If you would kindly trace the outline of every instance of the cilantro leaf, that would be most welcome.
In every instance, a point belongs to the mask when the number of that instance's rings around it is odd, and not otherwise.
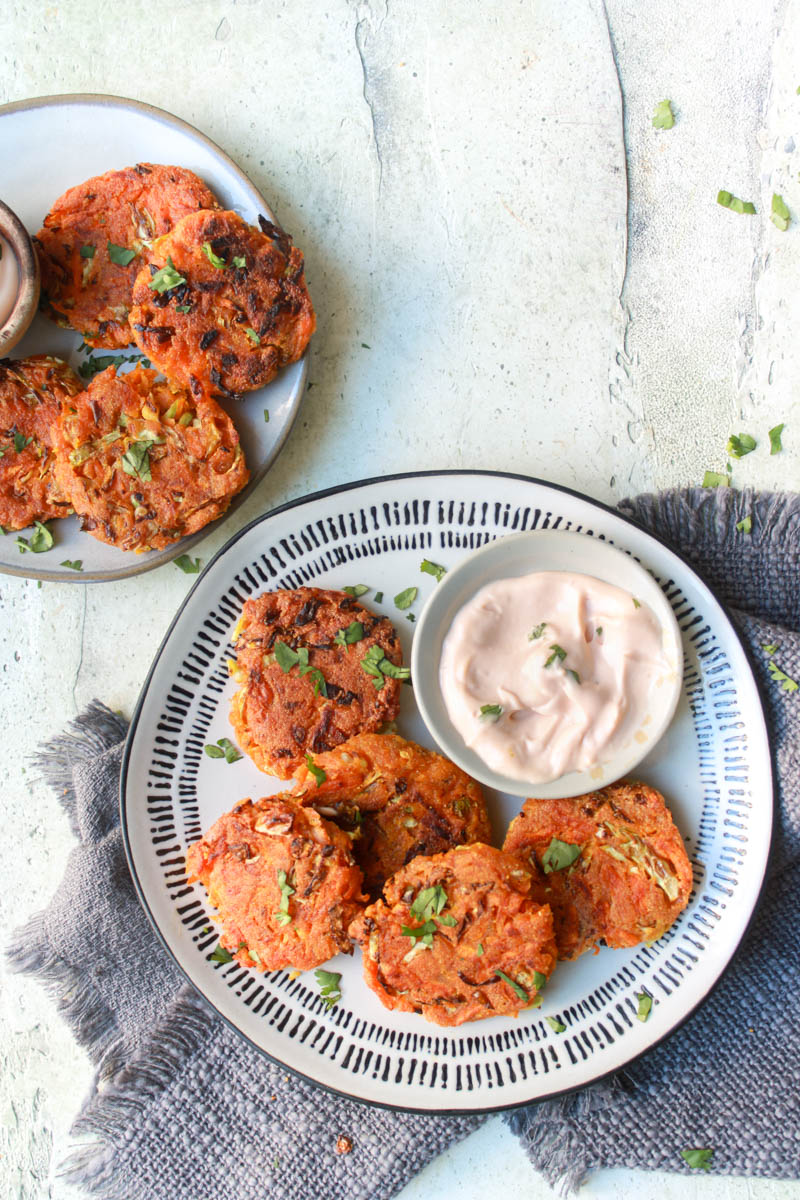
[[[126,266],[130,264],[137,255],[138,251],[134,250],[130,250],[109,241],[107,243],[107,249],[109,260],[116,265]]]
[[[329,1010],[337,1004],[341,998],[341,973],[330,972],[318,967],[315,971],[315,977],[320,989],[320,995]]]
[[[256,347],[260,345],[261,338],[256,331],[250,327],[246,327],[244,331],[249,341]]]
[[[82,560],[63,560],[60,565],[79,572],[83,571]]]
[[[739,435],[731,435],[728,440],[726,447],[726,452],[732,457],[739,459],[750,453],[755,449],[757,444],[755,439],[747,433],[742,433]]]
[[[800,687],[799,683],[784,672],[771,657],[767,665],[772,680],[778,683],[782,691],[789,693],[796,693]]]
[[[358,598],[367,593],[370,589],[367,585],[359,584],[352,586],[346,586],[341,589],[353,598]]]
[[[434,576],[437,582],[441,581],[448,569],[441,565],[431,561],[426,558],[422,560],[420,567],[420,571]]]
[[[736,523],[735,529],[740,532],[747,534],[751,533],[752,525],[752,517],[748,515],[743,518],[743,519]]]
[[[497,704],[486,704],[481,706],[479,715],[482,720],[493,719],[495,722],[502,715],[503,709],[501,705]]]
[[[186,279],[176,269],[171,256],[167,256],[166,264],[156,272],[148,283],[149,288],[161,294],[165,293],[185,283]]]
[[[500,969],[496,969],[495,974],[513,989],[518,998],[527,1004],[530,999],[528,992],[519,984]]]
[[[210,960],[214,962],[225,963],[229,963],[233,961],[233,956],[230,951],[223,946],[220,942],[210,956]]]
[[[563,1033],[566,1029],[566,1025],[561,1022],[558,1018],[550,1016],[546,1016],[545,1019],[555,1033]]]
[[[308,770],[314,778],[318,787],[327,780],[326,772],[315,764],[313,757],[310,753],[305,753],[305,759],[306,765]]]
[[[430,948],[433,944],[433,937],[436,930],[435,922],[432,919],[417,927],[401,925],[401,935],[411,938],[412,950],[419,941]]]
[[[574,682],[579,685],[581,684],[581,681],[579,673],[573,669],[569,668],[565,668],[565,673],[573,678]]]
[[[695,1169],[709,1170],[712,1164],[711,1160],[714,1152],[713,1148],[692,1148],[679,1151],[681,1156],[690,1168]]]
[[[789,226],[791,218],[790,212],[781,195],[773,193],[771,207],[770,219],[777,228],[781,231],[786,231]]]
[[[274,645],[274,652],[277,663],[284,674],[288,674],[294,666],[300,662],[300,655],[285,643],[281,641],[276,641]]]
[[[570,866],[579,858],[582,849],[581,845],[570,844],[553,837],[547,849],[542,857],[542,866],[546,874],[564,869]]]
[[[483,956],[484,950],[482,943],[478,943],[476,953],[479,956]]]
[[[634,993],[638,1003],[636,1016],[639,1021],[646,1022],[650,1015],[653,1004],[653,997],[644,989],[639,993]]]
[[[727,190],[719,190],[717,198],[717,203],[735,213],[752,215],[756,213],[756,209],[752,202],[746,202],[735,196]]]
[[[410,678],[410,669],[406,667],[398,667],[385,657],[383,649],[380,645],[374,644],[367,652],[364,658],[359,661],[363,670],[372,678],[375,689],[379,691],[384,685],[385,677],[403,680]]]
[[[420,920],[424,921],[440,914],[447,904],[447,893],[442,885],[435,885],[421,890],[410,906],[410,914]]]
[[[283,870],[278,870],[277,875],[277,880],[281,895],[281,899],[278,912],[273,915],[279,925],[283,926],[291,922],[291,916],[289,912],[289,899],[295,892],[295,888],[288,882],[287,873]]]
[[[149,456],[149,452],[153,443],[153,439],[131,442],[121,458],[121,463],[123,471],[131,476],[147,482],[151,481],[152,477]]]
[[[394,598],[394,603],[399,610],[403,611],[409,608],[414,602],[418,593],[418,587],[409,587],[397,594]]]
[[[241,759],[242,755],[231,741],[227,737],[219,738],[215,745],[210,744],[204,745],[204,753],[209,757],[215,759],[220,759],[224,758],[227,763],[231,764]]]
[[[778,648],[778,643],[771,643],[769,644],[762,644],[762,647],[769,657],[773,656]]]
[[[543,634],[548,623],[543,622],[533,628],[531,632],[528,636],[528,640],[530,641],[539,639]]]
[[[269,410],[264,408],[263,412],[264,418],[265,423],[269,423]]]
[[[89,357],[78,365],[77,371],[80,376],[87,381],[92,379],[95,375],[111,366],[117,367],[136,360],[136,358],[129,358],[124,355],[99,355]]]
[[[552,652],[544,663],[545,668],[549,668],[554,662],[559,661],[563,662],[566,657],[566,652],[559,644],[551,644],[550,649]]]
[[[702,482],[702,487],[706,488],[719,487],[727,487],[731,484],[729,475],[709,470],[706,470]]]
[[[18,432],[14,432],[13,438],[15,451],[19,453],[27,447],[33,440],[32,436],[26,437],[22,434]]]
[[[534,984],[537,992],[541,992],[547,984],[547,976],[540,972],[534,970]]]
[[[210,242],[204,242],[202,246],[202,250],[213,267],[221,270],[226,269],[228,265],[222,258],[215,254],[213,250]]]
[[[364,628],[362,623],[358,621],[352,621],[346,628],[342,628],[338,630],[334,638],[334,644],[343,646],[355,644],[363,638],[364,634]]]
[[[232,267],[236,269],[246,269],[246,256],[234,256],[232,259]]]
[[[89,244],[83,244],[80,249],[80,257],[86,259],[93,259],[96,252],[96,246]]]
[[[204,752],[209,758],[218,759],[224,758],[224,751],[219,746],[211,744],[206,744],[204,747]]]
[[[54,541],[52,534],[46,525],[37,520],[34,523],[34,531],[29,539],[19,536],[16,540],[21,554],[29,551],[36,553],[42,553],[48,551],[53,547]]]
[[[781,423],[768,431],[770,443],[770,455],[778,454],[782,449],[782,442],[781,437],[785,424]]]
[[[202,561],[199,557],[192,559],[190,555],[186,554],[177,557],[174,561],[174,565],[187,574],[195,574],[199,573]]]
[[[658,103],[655,108],[652,120],[653,127],[657,129],[669,129],[673,128],[675,121],[670,99],[665,99]]]

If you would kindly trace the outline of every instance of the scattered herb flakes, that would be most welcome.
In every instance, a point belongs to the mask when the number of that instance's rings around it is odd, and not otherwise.
[[[483,956],[484,952],[484,949],[482,943],[478,943],[476,954],[479,956]]]
[[[209,261],[216,269],[225,270],[228,264],[214,252],[210,242],[204,242],[201,249]]]
[[[246,269],[246,256],[234,256],[232,259],[232,264],[233,268],[238,269]]]
[[[555,1033],[563,1033],[566,1029],[566,1025],[557,1018],[550,1016],[546,1016],[545,1019]]]
[[[638,1003],[636,1016],[639,1021],[646,1022],[650,1015],[653,1005],[653,997],[644,989],[639,993],[635,993],[635,997]]]
[[[673,128],[675,121],[674,114],[672,110],[671,102],[668,98],[658,103],[655,108],[652,119],[652,124],[655,129],[669,129]]]
[[[245,333],[251,344],[257,347],[260,345],[261,338],[256,331],[250,327],[245,327]]]
[[[364,628],[362,623],[358,621],[353,621],[345,628],[339,629],[334,638],[334,644],[345,646],[355,644],[363,638],[364,634]]]
[[[371,346],[365,343],[361,343],[361,347],[370,350]]]
[[[383,602],[383,594],[382,590],[375,593],[374,600],[375,603],[380,604]]]
[[[411,612],[406,613],[406,618],[409,622],[414,623],[416,619],[415,614]]]
[[[243,757],[235,746],[227,737],[219,738],[216,744],[208,744],[204,746],[204,753],[209,757],[215,759],[220,759],[224,758],[227,763],[232,764],[239,760]]]
[[[691,1169],[696,1169],[709,1170],[712,1165],[711,1160],[714,1152],[713,1148],[688,1148],[680,1151],[680,1155]]]
[[[341,979],[341,973],[327,971],[319,967],[315,972],[315,977],[320,990],[320,994],[326,1006],[329,1010],[338,1003],[342,995],[340,987]]]
[[[409,608],[414,602],[418,593],[418,588],[413,586],[405,589],[399,593],[394,597],[394,603],[399,610],[404,611]]]
[[[328,694],[326,682],[323,674],[320,668],[314,667],[309,667],[307,671],[301,668],[300,675],[309,674],[313,685],[314,696],[321,695],[327,699]]]
[[[221,963],[229,963],[233,961],[233,956],[229,950],[224,947],[220,942],[210,956],[210,961]]]
[[[130,442],[121,459],[122,470],[129,475],[149,483],[152,479],[149,456],[149,452],[153,443],[152,439]]]
[[[270,417],[269,411],[268,409],[264,409],[263,411],[265,423],[269,423]]]
[[[63,560],[60,565],[75,571],[79,572],[83,571],[82,560]]]
[[[370,589],[367,585],[359,584],[352,586],[345,586],[342,590],[347,594],[354,598],[358,598],[367,593]]]
[[[446,906],[448,897],[445,888],[441,885],[434,885],[420,891],[410,906],[410,914],[417,919],[424,921],[439,916]]]
[[[413,949],[420,940],[427,947],[432,947],[434,934],[436,931],[436,923],[431,919],[418,926],[401,926],[401,936],[408,936],[411,940],[411,948]]]
[[[187,574],[199,574],[202,561],[199,557],[192,559],[190,555],[185,554],[177,557],[174,561],[174,565]]]
[[[547,976],[540,972],[534,970],[534,984],[537,992],[541,992],[547,984]]]
[[[706,470],[703,477],[702,485],[704,488],[723,487],[728,487],[730,484],[730,479],[728,474],[716,472],[710,470]]]
[[[573,669],[569,668],[565,668],[565,673],[573,678],[574,682],[579,685],[581,684],[581,680],[578,672]]]
[[[291,916],[289,912],[289,899],[295,892],[295,888],[288,882],[287,873],[283,870],[278,870],[277,875],[277,879],[281,894],[281,899],[278,912],[273,914],[279,925],[284,926],[291,922]]]
[[[52,534],[45,524],[34,520],[34,531],[29,539],[19,536],[16,540],[21,553],[31,552],[36,553],[42,553],[48,551],[53,547],[54,541]]]
[[[438,583],[448,571],[445,567],[426,558],[421,561],[420,568],[420,572],[432,575]]]
[[[529,641],[537,640],[543,636],[544,631],[547,626],[547,622],[543,622],[534,627],[528,636]]]
[[[313,757],[310,753],[305,753],[305,760],[307,768],[314,778],[318,787],[327,780],[326,772],[315,764]]]
[[[510,986],[520,1000],[525,1004],[529,1003],[530,998],[528,992],[519,984],[500,969],[496,969],[495,974],[506,983]]]
[[[566,652],[559,644],[551,644],[550,647],[551,653],[544,664],[545,668],[550,668],[553,663],[557,661],[563,662],[566,657]]]
[[[116,265],[125,266],[129,265],[137,255],[137,251],[128,249],[108,241],[107,248],[109,260]]]
[[[781,436],[785,426],[784,422],[771,428],[768,432],[770,443],[770,454],[773,455],[782,451],[782,440]]]
[[[632,601],[635,608],[637,609],[641,608],[641,603],[636,597],[632,597]]]
[[[595,632],[598,637],[602,636],[603,631],[603,627],[602,626],[596,628]]]
[[[743,519],[736,523],[735,529],[741,533],[750,534],[752,527],[752,517],[748,515],[743,518]]]
[[[360,662],[361,667],[372,679],[376,690],[382,690],[386,677],[401,680],[410,679],[410,669],[406,667],[398,667],[385,657],[382,647],[376,644],[371,647],[365,656]]]
[[[185,283],[185,279],[174,266],[171,256],[167,256],[166,264],[155,273],[148,284],[149,288],[161,294],[165,293]]]
[[[789,693],[796,693],[800,687],[799,683],[784,672],[771,657],[768,664],[768,670],[773,681],[778,683],[782,691]]]
[[[756,211],[755,207],[752,202],[746,202],[735,196],[726,190],[719,190],[717,197],[717,203],[723,207],[740,214],[754,215]]]
[[[111,366],[117,367],[137,360],[121,355],[99,355],[90,357],[80,363],[77,369],[80,377],[87,381],[92,379],[95,375]]]
[[[579,845],[566,843],[553,837],[547,849],[542,857],[542,866],[546,874],[568,868],[577,860],[581,853],[582,847]]]
[[[726,447],[726,452],[733,458],[740,459],[755,450],[757,442],[751,435],[744,433],[737,435],[731,435],[728,440]]]
[[[80,249],[80,257],[86,259],[93,259],[96,252],[96,246],[89,244],[83,244]]]
[[[781,195],[774,193],[772,197],[770,218],[774,225],[781,231],[787,231],[791,220],[791,214]]]
[[[481,706],[479,715],[482,720],[488,720],[497,721],[502,714],[503,710],[502,706],[498,704],[486,704]]]
[[[188,314],[191,310],[191,304],[183,304],[181,305],[177,305],[175,311],[182,314]]]
[[[26,437],[22,434],[18,432],[14,432],[13,437],[15,451],[18,453],[22,452],[33,440],[32,436]]]

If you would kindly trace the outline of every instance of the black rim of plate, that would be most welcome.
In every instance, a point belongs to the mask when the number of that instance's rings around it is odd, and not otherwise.
[[[196,533],[180,540],[165,550],[155,552],[159,557],[155,560],[124,565],[109,571],[77,573],[69,570],[58,572],[43,568],[31,570],[0,564],[0,573],[50,582],[85,583],[110,582],[135,576],[164,565],[191,549],[218,525],[222,525],[254,492],[276,460],[287,440],[297,419],[306,389],[309,371],[309,350],[300,360],[301,369],[294,404],[287,423],[260,469],[251,475],[247,485],[216,520]],[[0,117],[41,108],[75,105],[100,106],[141,113],[203,144],[233,173],[256,207],[262,210],[269,220],[274,220],[274,215],[262,194],[233,159],[210,138],[199,129],[168,111],[135,99],[107,94],[75,93],[35,97],[0,105]],[[137,557],[134,552],[120,551],[125,555]]]
[[[737,951],[748,934],[762,898],[767,869],[773,846],[776,805],[776,775],[773,749],[769,739],[764,710],[764,699],[749,650],[736,629],[726,605],[719,600],[710,584],[666,541],[612,507],[569,487],[518,473],[476,469],[444,469],[397,473],[364,479],[323,489],[275,507],[244,526],[214,556],[190,589],[173,618],[149,669],[132,717],[125,744],[120,776],[120,823],[128,866],[139,900],[157,937],[183,976],[210,1009],[256,1051],[270,1061],[316,1087],[354,1102],[391,1111],[433,1116],[456,1116],[502,1113],[574,1093],[608,1078],[638,1061],[675,1034],[704,1005],[726,974]],[[601,1072],[580,1084],[556,1089],[528,1099],[509,1104],[437,1109],[410,1106],[365,1098],[318,1080],[272,1054],[254,1041],[231,1019],[225,1015],[190,977],[163,934],[150,908],[137,872],[129,840],[127,817],[127,781],[133,742],[154,672],[189,600],[205,576],[232,547],[253,528],[285,512],[328,497],[394,481],[454,477],[486,477],[519,481],[571,496],[619,519],[673,554],[710,594],[720,607],[733,637],[742,650],[758,698],[765,737],[769,750],[771,807],[769,836],[762,874],[751,913],[723,968],[696,1004],[668,1030],[642,1051],[611,1070]]]

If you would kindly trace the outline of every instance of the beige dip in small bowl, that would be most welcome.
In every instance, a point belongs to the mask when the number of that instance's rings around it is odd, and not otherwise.
[[[0,199],[0,357],[7,355],[26,333],[38,309],[40,290],[40,278],[39,265],[32,239],[15,213]]]

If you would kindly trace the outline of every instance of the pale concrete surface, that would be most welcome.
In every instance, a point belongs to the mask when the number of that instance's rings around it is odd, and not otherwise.
[[[49,5],[7,0],[0,7],[0,101],[68,91],[110,92],[152,102],[196,124],[243,165],[307,255],[309,285],[320,317],[311,356],[311,388],[285,452],[249,504],[199,549],[205,561],[241,524],[276,504],[320,487],[385,472],[443,467],[485,467],[536,474],[608,501],[641,489],[699,481],[705,467],[723,468],[727,434],[744,429],[765,440],[768,426],[785,420],[784,454],[770,458],[763,446],[734,468],[735,481],[798,488],[798,229],[780,235],[765,218],[774,189],[800,214],[795,140],[800,141],[798,4],[672,0],[658,6],[608,0],[608,16],[626,101],[627,165],[623,145],[623,108],[604,10],[599,0],[416,4],[292,3],[288,0],[165,0],[161,5],[74,0]],[[0,581],[5,837],[0,926],[6,932],[48,901],[72,842],[63,817],[26,763],[34,749],[95,695],[129,715],[152,655],[191,581],[169,565],[132,581],[92,587]],[[38,985],[7,974],[2,982],[1,1194],[31,1200],[78,1200],[57,1176],[72,1117],[91,1081],[90,1068]],[[553,1194],[532,1172],[514,1138],[493,1118],[481,1131],[431,1165],[402,1194],[404,1200],[470,1200],[512,1191],[533,1200]],[[613,1172],[593,1175],[581,1194],[771,1200],[800,1196],[800,1184]],[[759,216],[739,217],[714,204],[721,186],[757,203]],[[674,130],[654,132],[651,109],[669,95],[679,117]]]

